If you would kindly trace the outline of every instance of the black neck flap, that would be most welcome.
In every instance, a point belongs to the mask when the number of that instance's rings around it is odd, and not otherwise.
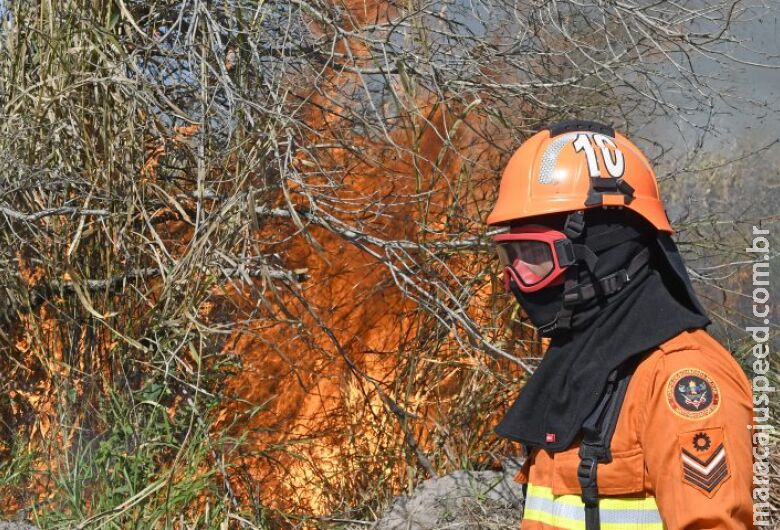
[[[628,360],[636,358],[685,330],[702,328],[709,324],[709,320],[699,306],[672,294],[677,291],[675,280],[662,276],[655,267],[644,266],[619,293],[606,302],[596,299],[579,314],[575,312],[572,319],[572,332],[553,335],[550,345],[539,367],[528,381],[518,398],[495,429],[498,435],[532,446],[555,452],[567,449],[579,432],[584,421],[596,405],[611,372]]]

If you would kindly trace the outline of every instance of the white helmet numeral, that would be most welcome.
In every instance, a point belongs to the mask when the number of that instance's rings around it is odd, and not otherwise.
[[[600,149],[605,168],[611,177],[616,178],[622,177],[625,167],[624,158],[623,154],[617,147],[614,141],[610,138],[601,134],[592,134],[594,140]],[[601,177],[601,174],[595,151],[590,141],[589,134],[579,133],[573,142],[573,146],[576,152],[584,151],[590,177]]]
[[[603,159],[607,170],[611,177],[618,178],[623,176],[625,166],[623,153],[618,148],[614,141],[609,137],[599,134],[595,134],[594,139],[596,143],[601,149]],[[611,151],[607,146],[612,147]]]

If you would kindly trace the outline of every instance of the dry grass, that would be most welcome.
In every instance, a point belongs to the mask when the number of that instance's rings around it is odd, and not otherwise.
[[[679,114],[664,95],[672,84],[706,107],[710,95],[680,60],[690,53],[716,50],[739,7],[730,1],[699,8],[653,4],[560,2],[536,6],[503,2],[367,3],[133,0],[28,1],[4,5],[0,37],[0,159],[1,287],[0,490],[6,515],[25,509],[43,528],[271,528],[319,525],[322,516],[367,519],[394,494],[411,491],[421,479],[465,467],[494,465],[509,450],[489,429],[532,366],[541,346],[517,310],[500,294],[482,222],[495,194],[498,171],[517,142],[545,122],[574,116],[603,119],[630,130],[630,115]],[[690,24],[707,16],[706,34],[692,32]]]

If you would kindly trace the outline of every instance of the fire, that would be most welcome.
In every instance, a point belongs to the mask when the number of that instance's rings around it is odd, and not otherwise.
[[[492,416],[500,411],[502,394],[487,367],[508,369],[485,356],[465,355],[462,340],[427,313],[395,281],[384,260],[393,259],[371,242],[363,246],[324,226],[307,225],[308,238],[289,220],[267,219],[257,227],[257,241],[285,240],[260,249],[284,256],[286,267],[306,270],[308,277],[295,294],[257,280],[252,286],[230,281],[212,287],[212,298],[191,310],[204,322],[224,311],[243,323],[220,345],[223,356],[239,359],[241,368],[224,382],[225,401],[213,414],[212,432],[228,431],[237,441],[225,453],[229,459],[221,473],[244,507],[259,499],[260,505],[287,514],[325,515],[345,512],[383,492],[397,493],[413,484],[420,469],[437,472],[464,463],[458,459],[474,454],[473,439],[485,439]],[[404,108],[389,143],[352,136],[347,143],[341,136],[350,124],[342,123],[332,100],[316,92],[296,95],[311,102],[301,110],[310,128],[319,132],[310,144],[346,145],[321,152],[316,161],[303,149],[293,152],[292,165],[313,186],[332,187],[333,210],[348,224],[386,241],[446,241],[449,233],[475,233],[486,200],[494,189],[498,153],[474,132],[488,125],[471,122],[465,111],[412,92],[395,78],[393,87],[413,111]],[[35,384],[11,394],[13,404],[24,402],[36,412],[29,444],[39,447],[73,448],[83,418],[68,418],[73,427],[52,431],[58,416],[54,379],[67,380],[71,368],[94,377],[97,393],[117,378],[111,354],[119,339],[106,330],[88,338],[85,325],[73,346],[76,352],[99,352],[97,356],[76,355],[80,364],[73,368],[65,361],[66,350],[55,318],[44,303],[26,321],[23,317],[15,343],[19,358],[33,357],[30,344],[43,338],[46,349],[45,368]],[[474,294],[467,311],[480,324],[497,328],[493,290],[483,263],[465,254],[448,257],[446,267],[475,281]],[[162,204],[154,213],[171,256],[182,256],[192,237],[186,196],[177,204]],[[177,127],[169,139],[148,143],[146,160],[138,169],[142,183],[157,185],[162,158],[198,135],[197,125]],[[350,28],[394,16],[394,8],[381,2],[347,4]],[[359,83],[356,74],[331,69],[323,72],[336,97],[342,87]],[[132,308],[124,317],[131,320],[156,303],[160,279],[148,279],[145,306]],[[300,182],[288,180],[289,203],[305,208],[308,200]],[[20,255],[20,269],[31,288],[44,280],[44,270],[26,265]],[[187,401],[179,395],[160,406],[171,423]],[[184,351],[175,359],[189,371],[198,363]],[[57,454],[50,454],[53,466],[42,460],[35,464],[42,470],[64,465]],[[461,149],[484,166],[480,171],[467,166]],[[46,497],[47,484],[32,485],[39,499]],[[107,322],[116,314],[93,312],[92,317]],[[355,40],[353,53],[366,58],[368,52]],[[266,308],[252,293],[269,293]],[[86,389],[77,382],[73,391],[82,396]],[[74,278],[66,272],[58,281],[71,282]],[[489,462],[489,449],[478,458]]]

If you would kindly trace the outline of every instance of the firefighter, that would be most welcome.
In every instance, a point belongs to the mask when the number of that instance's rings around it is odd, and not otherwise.
[[[513,294],[541,336],[551,339],[542,361],[495,430],[499,435],[521,443],[527,458],[516,479],[527,492],[522,530],[691,530],[752,528],[752,407],[749,381],[734,358],[704,330],[710,322],[695,294],[675,244],[653,170],[641,150],[611,127],[593,122],[569,121],[554,125],[533,135],[514,153],[503,173],[497,202],[487,221],[489,225],[506,227],[493,237],[503,269],[504,288]]]

